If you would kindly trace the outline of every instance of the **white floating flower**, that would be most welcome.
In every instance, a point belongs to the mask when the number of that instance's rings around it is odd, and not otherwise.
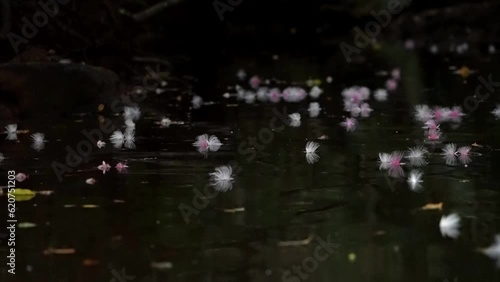
[[[456,214],[455,213],[447,216],[442,216],[439,225],[440,230],[443,237],[447,236],[456,239],[460,234],[459,228],[460,226],[460,217]]]
[[[191,102],[192,102],[192,105],[193,109],[199,109],[203,104],[203,100],[200,96],[196,95],[194,95]]]
[[[225,192],[232,189],[232,181],[235,179],[231,176],[233,172],[231,167],[229,166],[220,166],[215,169],[215,172],[209,174],[210,176],[211,185],[213,186],[216,191],[221,192]]]
[[[423,175],[422,172],[414,170],[415,171],[411,171],[407,181],[410,186],[411,190],[417,192],[421,191],[422,187],[421,183],[423,183],[423,180],[421,180]]]
[[[130,120],[135,121],[139,119],[141,115],[141,112],[139,108],[137,107],[130,107],[126,106],[125,108],[124,106],[124,111],[123,116],[125,120]]]
[[[310,117],[313,118],[317,117],[319,114],[321,110],[319,103],[315,102],[311,102],[308,109]]]
[[[497,105],[495,109],[491,112],[495,117],[496,119],[500,119],[500,105]]]
[[[500,235],[496,235],[495,238],[495,243],[490,246],[482,251],[483,253],[491,258],[496,260],[497,266],[498,267],[500,268]]]
[[[319,155],[316,152],[320,145],[317,143],[312,141],[308,141],[305,148],[306,158],[307,162],[310,164],[316,163],[319,159]]]
[[[202,153],[206,153],[209,151],[214,151],[212,152],[218,151],[221,146],[223,145],[218,138],[214,135],[209,136],[208,134],[202,134],[204,135],[197,136],[196,140],[193,144],[193,146],[197,147],[199,152]]]
[[[31,135],[31,137],[33,142],[31,147],[37,151],[43,150],[45,147],[45,142],[47,142],[45,139],[45,134],[41,133],[35,133]]]
[[[161,126],[165,127],[169,127],[172,123],[172,121],[168,118],[162,118],[160,122]]]
[[[382,102],[387,100],[388,93],[386,89],[377,89],[374,94],[374,98],[378,101]]]
[[[290,122],[290,126],[292,127],[296,127],[300,126],[301,122],[301,117],[299,113],[293,113],[289,115]]]
[[[99,140],[96,145],[97,145],[98,148],[101,148],[105,147],[106,143],[100,140]]]
[[[316,99],[323,93],[323,90],[317,86],[313,86],[315,87],[311,87],[313,88],[311,89],[309,94],[311,98]]]

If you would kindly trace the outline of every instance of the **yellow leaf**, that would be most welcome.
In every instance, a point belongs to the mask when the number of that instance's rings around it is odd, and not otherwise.
[[[442,210],[442,207],[443,203],[441,202],[439,203],[430,203],[426,205],[421,208],[423,210]]]

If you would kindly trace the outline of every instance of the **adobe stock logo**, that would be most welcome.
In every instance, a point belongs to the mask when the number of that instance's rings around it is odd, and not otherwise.
[[[235,7],[239,6],[243,1],[244,0],[215,0],[213,3],[214,8],[216,12],[219,17],[221,22],[224,21],[224,14],[226,11],[231,12],[233,11]],[[227,3],[224,2],[226,1]]]
[[[69,0],[49,0],[45,3],[41,0],[36,3],[42,9],[33,14],[32,19],[32,23],[26,16],[21,19],[24,24],[21,30],[22,36],[12,32],[10,32],[7,36],[16,54],[19,52],[19,46],[22,44],[28,44],[30,39],[34,38],[38,34],[39,28],[43,28],[48,24],[49,18],[55,17],[59,12],[59,4],[65,5],[71,1]]]

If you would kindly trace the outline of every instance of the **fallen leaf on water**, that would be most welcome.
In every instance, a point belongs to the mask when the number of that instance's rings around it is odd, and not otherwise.
[[[87,204],[82,206],[84,208],[97,208],[100,206],[91,204]]]
[[[387,234],[386,233],[386,231],[382,230],[378,230],[380,231],[376,231],[374,235],[379,236]]]
[[[34,193],[33,191],[28,189],[16,188],[13,192],[9,193],[17,196],[24,196],[35,195],[35,191]]]
[[[115,203],[125,203],[125,201],[123,200],[116,199],[112,201]]]
[[[63,206],[65,208],[70,208],[75,207],[77,206],[72,204],[68,204]]]
[[[44,255],[48,255],[52,254],[61,255],[73,254],[77,251],[75,249],[71,248],[63,248],[59,249],[49,248],[43,251]]]
[[[443,203],[441,202],[439,203],[430,203],[426,205],[421,208],[423,210],[442,210],[442,207]]]
[[[100,261],[99,260],[91,259],[84,259],[82,263],[85,266],[95,266],[100,264]]]
[[[223,212],[229,213],[244,212],[245,210],[245,208],[243,207],[238,207],[240,208],[226,209],[222,209]]]
[[[484,146],[477,144],[479,143],[474,142],[471,146],[476,147],[482,147]]]
[[[19,223],[17,226],[20,228],[32,228],[38,226],[34,223],[26,222],[21,222],[23,223]]]
[[[17,188],[11,193],[9,193],[14,195],[16,199],[16,201],[26,201],[30,200],[35,197],[36,194],[32,190],[19,188]]]
[[[309,245],[313,238],[313,236],[311,233],[307,238],[303,240],[289,241],[280,241],[278,242],[278,246],[283,247],[292,246],[296,246]]]

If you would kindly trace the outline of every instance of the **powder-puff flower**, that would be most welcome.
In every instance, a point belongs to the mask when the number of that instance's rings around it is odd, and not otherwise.
[[[391,72],[391,77],[395,80],[397,81],[400,80],[401,76],[401,70],[398,68],[394,68]]]
[[[141,115],[141,112],[139,108],[137,107],[130,107],[126,106],[125,108],[124,106],[124,111],[123,116],[125,120],[130,120],[135,121],[139,119]]]
[[[379,153],[379,161],[380,165],[379,169],[389,169],[398,167],[405,164],[402,161],[403,157],[403,153],[398,151],[395,151],[390,154],[386,153]]]
[[[487,248],[482,250],[482,253],[488,256],[493,259],[495,259],[497,263],[497,267],[499,267],[500,269],[500,235],[496,235],[495,238],[495,243],[490,246]]]
[[[172,121],[168,118],[162,118],[160,122],[160,125],[163,127],[169,127],[172,123]]]
[[[423,183],[422,176],[423,176],[422,172],[416,170],[412,170],[410,173],[410,174],[407,181],[410,186],[410,189],[413,191],[417,192],[421,191],[422,187],[421,183]]]
[[[374,98],[378,101],[380,102],[382,101],[386,101],[387,99],[388,93],[386,89],[377,89],[374,94]]]
[[[209,173],[210,177],[211,184],[217,192],[225,192],[232,189],[232,182],[234,179],[232,175],[233,172],[232,167],[228,166],[220,166],[215,169],[215,172],[211,173]]]
[[[259,100],[261,102],[266,102],[268,98],[269,94],[268,96],[269,89],[266,87],[260,87],[257,92],[257,100]]]
[[[299,113],[293,113],[289,115],[290,122],[290,126],[292,127],[296,127],[300,126],[301,122],[301,117]]]
[[[432,119],[433,118],[433,114],[430,108],[426,105],[418,105],[416,106],[415,107],[415,119],[418,121],[422,122],[426,122]]]
[[[303,100],[307,95],[307,94],[304,89],[303,89],[299,87],[289,87],[285,89],[282,94],[283,95],[283,99],[287,102],[299,102]]]
[[[86,184],[90,185],[94,185],[96,182],[97,181],[93,178],[90,178],[85,181],[86,183]]]
[[[388,81],[387,79],[385,86],[388,91],[395,91],[398,85],[397,81],[394,79],[389,79]]]
[[[430,152],[424,147],[422,146],[418,146],[413,148],[409,148],[406,157],[409,161],[411,166],[422,166],[426,164],[425,156]]]
[[[426,134],[426,141],[430,143],[437,143],[442,142],[442,138],[443,136],[440,130],[428,130]]]
[[[311,102],[309,105],[308,111],[311,118],[314,118],[318,116],[321,110],[319,103],[315,102]]]
[[[461,155],[462,156],[469,156],[470,150],[471,152],[472,147],[468,146],[462,146],[464,147],[460,147],[457,151],[457,153]]]
[[[258,76],[252,76],[254,77],[250,78],[249,83],[252,88],[257,89],[260,85],[262,81],[261,80]]]
[[[395,177],[400,177],[404,176],[404,172],[402,168],[400,167],[405,164],[402,161],[403,157],[403,153],[398,151],[395,151],[390,154],[382,153],[379,154],[379,159],[380,165],[379,169],[383,169],[388,170],[390,176]]]
[[[105,147],[106,143],[100,140],[99,140],[96,145],[97,145],[97,146],[99,149]]]
[[[41,133],[35,133],[31,135],[32,141],[33,142],[31,147],[37,151],[39,151],[45,148],[45,142],[47,142],[45,139],[45,134]]]
[[[245,80],[246,76],[247,76],[246,72],[242,69],[238,70],[238,71],[236,75],[237,76],[239,80]]]
[[[341,94],[344,98],[344,103],[346,104],[346,108],[347,110],[354,104],[359,104],[363,101],[369,99],[370,91],[367,87],[366,87],[352,86],[354,87],[347,88],[343,90]]]
[[[191,102],[192,104],[193,109],[199,109],[203,104],[203,100],[200,96],[196,95],[194,95]]]
[[[369,104],[365,103],[363,103],[360,108],[360,113],[361,117],[369,117],[370,113],[373,111],[370,107]]]
[[[244,99],[247,104],[253,104],[255,102],[256,96],[255,92],[251,91],[246,91],[245,94]]]
[[[458,158],[461,163],[465,165],[469,164],[472,160],[470,157],[470,150],[473,149],[469,146],[462,146],[464,147],[460,147],[457,151],[456,154],[458,154]]]
[[[268,99],[273,103],[278,103],[280,101],[281,97],[281,93],[279,89],[277,88],[272,88],[268,93]]]
[[[136,148],[135,143],[135,130],[132,128],[126,128],[124,132],[124,146],[129,149],[134,149]]]
[[[135,128],[135,122],[131,119],[126,119],[125,122],[125,126],[128,128]]]
[[[438,122],[446,121],[448,118],[447,113],[448,115],[449,109],[440,107],[435,107],[433,111],[433,118],[436,122],[440,123]]]
[[[306,158],[307,162],[310,164],[316,163],[319,159],[319,157],[316,151],[319,147],[320,145],[317,143],[312,141],[308,141],[305,148]]]
[[[453,122],[461,122],[462,117],[466,115],[463,112],[461,107],[459,106],[453,106],[452,109],[447,112],[447,118]]]
[[[17,128],[18,128],[17,124],[10,124],[5,127],[6,131],[4,133],[8,134],[7,135],[6,140],[17,140]]]
[[[103,171],[103,175],[104,174],[110,169],[110,165],[105,162],[104,160],[102,163],[102,164],[97,167],[99,171],[100,170]]]
[[[197,136],[196,140],[193,144],[193,146],[197,147],[199,152],[201,153],[205,153],[209,151],[218,151],[222,144],[219,139],[215,136],[213,135],[209,136],[208,134],[202,134],[204,135]]]
[[[17,173],[15,177],[16,181],[21,182],[25,181],[28,177],[29,179],[29,176],[23,173]]]
[[[446,164],[451,166],[455,166],[457,162],[456,156],[457,154],[456,145],[454,144],[448,144],[442,149],[443,153],[442,154]]]
[[[115,168],[116,168],[119,173],[125,172],[128,167],[127,165],[120,162],[121,163],[116,164]]]
[[[316,151],[320,146],[318,143],[312,141],[308,141],[306,144],[305,151],[306,154],[311,153],[315,153]]]
[[[445,145],[443,149],[442,148],[443,153],[442,154],[446,156],[455,156],[457,153],[457,148],[455,144],[451,143],[446,145]]]
[[[379,153],[379,161],[380,165],[379,168],[380,170],[385,169],[389,169],[390,165],[391,157],[391,155],[387,153]]]
[[[439,130],[439,124],[438,124],[433,120],[429,120],[424,123],[426,125],[422,128],[429,130]]]
[[[460,229],[459,231],[460,223],[460,217],[456,214],[454,213],[447,216],[443,215],[440,221],[439,225],[440,231],[443,237],[449,237],[455,239],[460,235]]]
[[[10,124],[6,126],[5,127],[6,131],[3,133],[10,134],[15,134],[17,133],[18,125],[16,124]]]
[[[311,89],[309,94],[311,98],[315,99],[319,97],[323,92],[323,90],[317,86],[313,86],[315,87],[311,87],[313,88]]]
[[[356,119],[352,118],[346,118],[342,123],[341,121],[340,125],[345,128],[348,132],[354,131],[357,125],[357,123]]]
[[[500,119],[500,105],[497,105],[495,109],[491,112],[495,117],[496,119]]]
[[[110,138],[110,140],[113,144],[118,143],[120,144],[120,147],[124,141],[125,138],[123,133],[120,131],[118,130],[113,132]]]

